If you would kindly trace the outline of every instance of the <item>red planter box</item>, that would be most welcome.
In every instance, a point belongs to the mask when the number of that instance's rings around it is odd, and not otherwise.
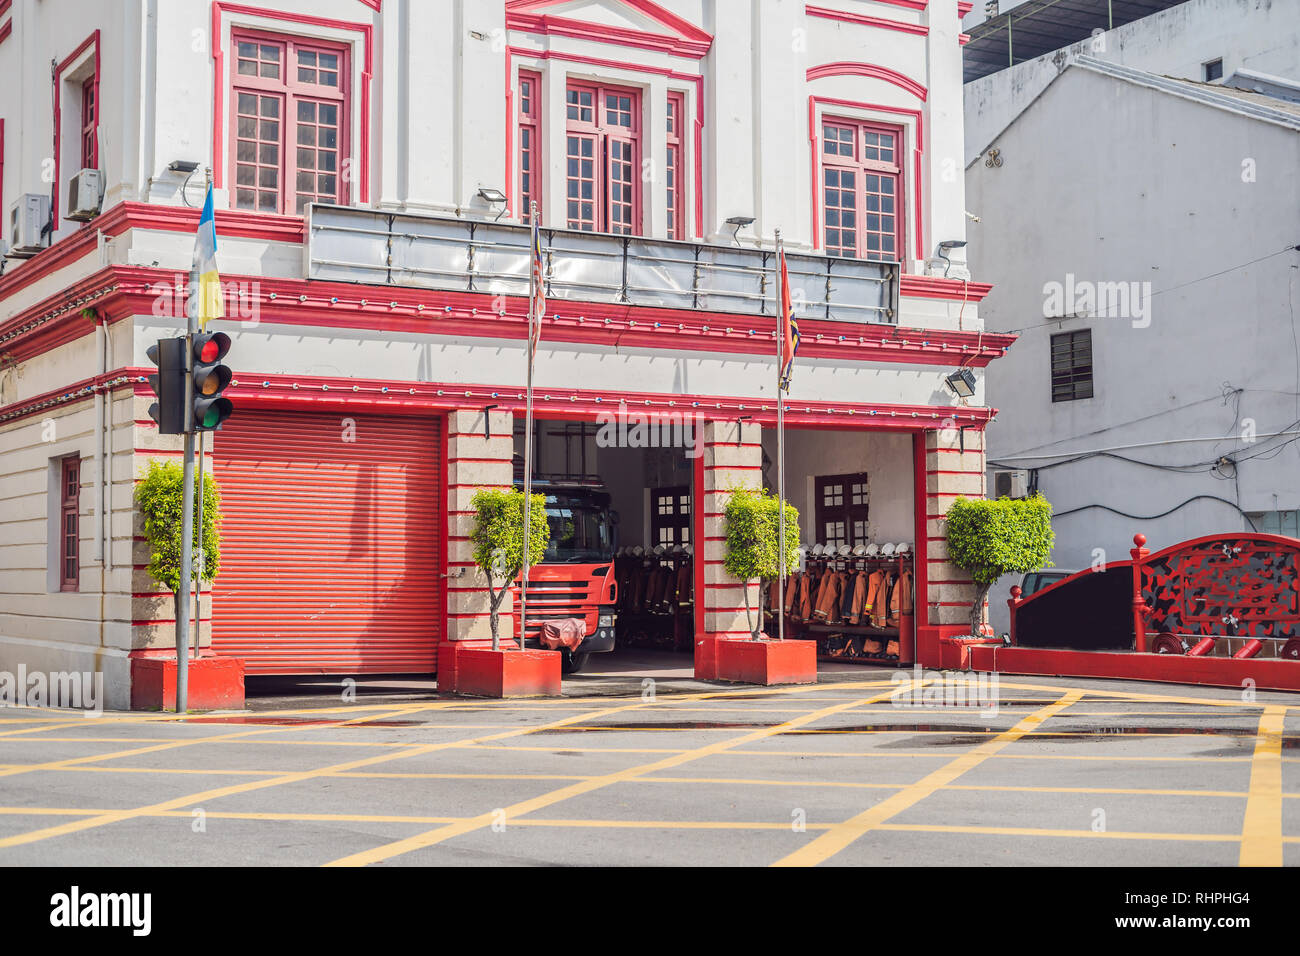
[[[815,641],[794,639],[781,641],[725,638],[715,643],[717,680],[764,685],[815,683],[817,678],[817,646]]]
[[[561,655],[559,651],[505,649],[494,651],[489,648],[464,648],[456,654],[456,672],[454,693],[462,695],[497,698],[539,696],[559,696],[561,692]]]
[[[243,709],[245,705],[244,660],[235,658],[211,656],[188,660],[187,706],[190,711]],[[176,710],[177,658],[134,658],[131,662],[131,709],[136,710]]]

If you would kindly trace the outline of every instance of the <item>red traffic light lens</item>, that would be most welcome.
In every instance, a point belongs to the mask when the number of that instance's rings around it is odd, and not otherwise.
[[[219,345],[215,339],[211,339],[203,343],[200,350],[200,360],[206,363],[215,361],[219,355]]]

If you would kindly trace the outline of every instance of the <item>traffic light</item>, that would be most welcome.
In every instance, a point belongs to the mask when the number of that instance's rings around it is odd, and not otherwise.
[[[233,411],[233,404],[221,394],[231,381],[232,373],[229,367],[220,363],[230,349],[231,339],[224,332],[194,334],[192,342],[193,428],[196,432],[217,430]]]
[[[149,414],[158,425],[160,434],[183,434],[185,430],[185,339],[181,337],[162,339],[147,349],[146,355],[158,368],[158,372],[148,376],[148,383],[159,399],[149,407]]]

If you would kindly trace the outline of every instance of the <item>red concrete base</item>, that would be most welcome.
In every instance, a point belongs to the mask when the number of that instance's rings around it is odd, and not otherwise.
[[[976,670],[1016,674],[1124,679],[1239,688],[1250,686],[1259,689],[1300,691],[1300,662],[1277,659],[1237,659],[1225,657],[1194,657],[1131,652],[1084,651],[1017,647],[979,646],[971,648],[972,667]]]
[[[192,711],[243,709],[245,704],[244,661],[236,658],[209,656],[189,660],[187,668],[187,710]],[[131,659],[131,709],[136,710],[176,710],[176,688],[177,662],[174,654],[170,657],[139,657]]]
[[[718,678],[717,661],[717,645],[721,638],[697,635],[695,640],[694,653],[694,678],[698,680],[713,680]]]
[[[716,663],[716,680],[765,685],[815,683],[817,678],[817,648],[815,640],[759,640],[727,638],[717,640],[715,645]]]
[[[498,698],[538,696],[559,696],[561,692],[561,654],[557,651],[509,648],[494,651],[489,648],[461,648],[456,655],[456,669],[455,686],[449,692],[461,695]],[[440,680],[440,690],[447,691],[442,685]]]

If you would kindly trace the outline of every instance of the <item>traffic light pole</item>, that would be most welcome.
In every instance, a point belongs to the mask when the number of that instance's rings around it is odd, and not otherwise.
[[[194,394],[193,371],[193,338],[196,330],[197,310],[197,277],[192,271],[190,277],[190,294],[187,301],[187,329],[185,340],[185,407],[183,467],[181,562],[178,601],[176,644],[177,653],[176,712],[181,715],[188,710],[188,660],[190,596],[193,576],[192,571],[194,507],[194,427],[193,414]]]
[[[200,655],[201,625],[201,594],[205,556],[205,540],[203,519],[204,503],[203,489],[204,477],[205,432],[199,431],[198,436],[197,459],[198,472],[196,484],[197,510],[196,521],[197,525],[196,570],[194,578],[194,624],[193,657],[197,660]]]

